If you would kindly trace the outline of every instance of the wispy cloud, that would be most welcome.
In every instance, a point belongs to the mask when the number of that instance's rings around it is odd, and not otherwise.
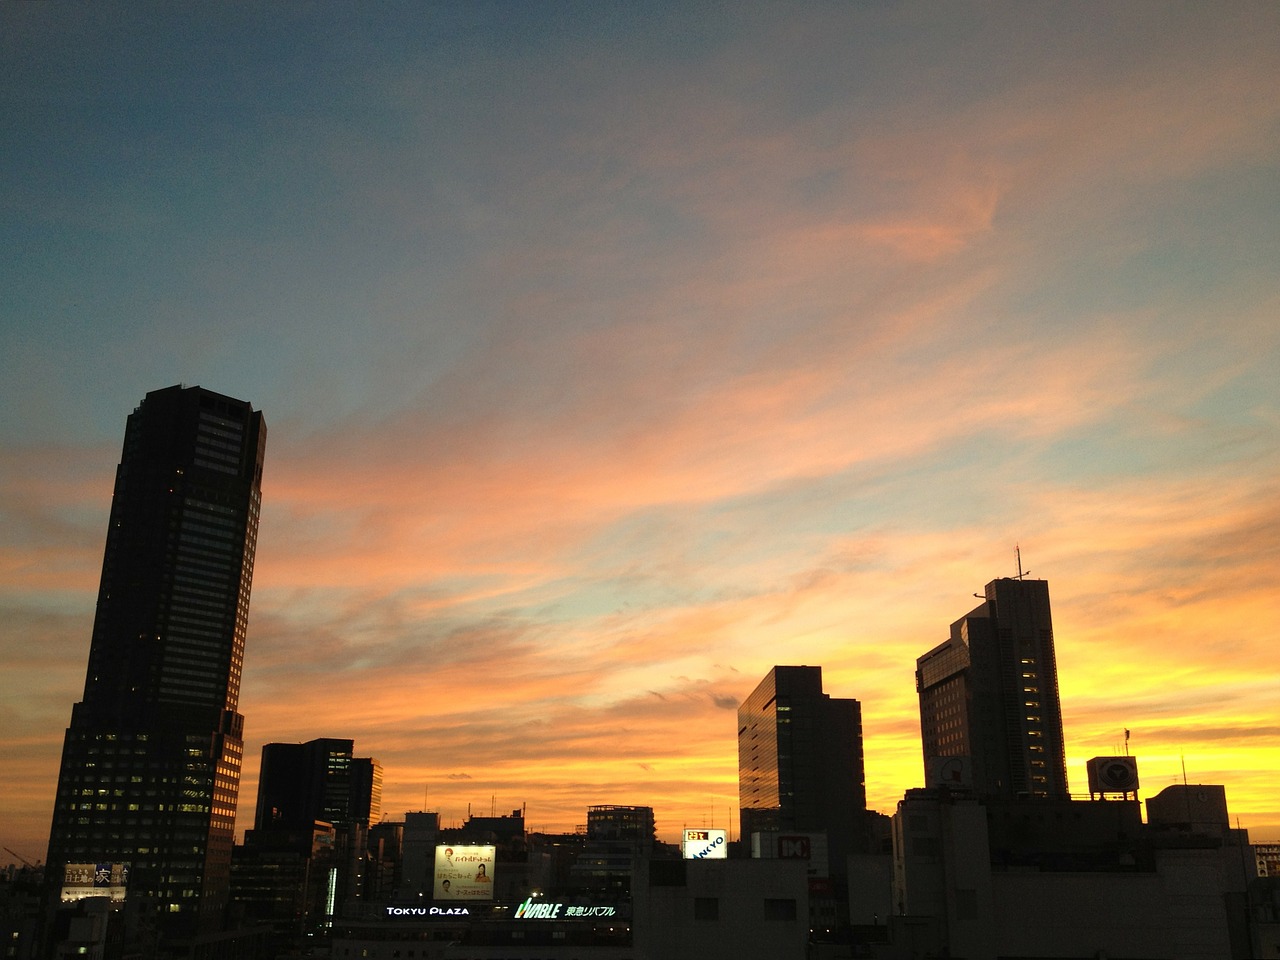
[[[98,79],[15,60],[62,109],[26,114],[9,210],[15,256],[0,271],[13,306],[0,328],[5,408],[19,411],[0,452],[0,635],[7,746],[4,806],[24,838],[47,831],[61,732],[81,685],[120,426],[143,392],[181,380],[244,396],[266,411],[270,438],[242,705],[251,739],[241,810],[250,809],[262,742],[344,736],[385,763],[387,811],[528,806],[531,824],[571,828],[591,802],[653,803],[663,826],[730,820],[736,803],[735,707],[775,662],[822,664],[829,693],[862,699],[869,796],[884,811],[922,776],[912,667],[990,578],[1012,572],[1012,545],[1052,587],[1072,781],[1129,726],[1149,784],[1180,776],[1179,759],[1227,783],[1234,812],[1274,826],[1276,591],[1279,331],[1275,280],[1276,12],[1262,5],[1140,13],[1116,7],[1087,25],[1058,7],[930,10],[905,6],[752,13],[691,33],[678,12],[632,22],[528,20],[515,43],[445,20],[372,60],[319,43],[301,52],[270,23],[216,25],[243,61],[191,66],[147,110],[128,107],[140,87],[84,30],[27,24],[24,43],[78,50]],[[374,25],[349,23],[371,50],[388,42]],[[103,126],[94,96],[117,106],[113,126]],[[102,163],[80,169],[79,142]],[[270,70],[254,57],[280,42]]]

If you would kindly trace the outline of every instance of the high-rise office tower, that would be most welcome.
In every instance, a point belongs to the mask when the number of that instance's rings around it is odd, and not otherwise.
[[[254,829],[261,831],[277,826],[309,831],[316,820],[342,825],[359,823],[368,826],[379,822],[381,811],[382,767],[375,758],[353,758],[354,742],[350,739],[321,738],[303,743],[268,743],[263,748]]]
[[[175,386],[149,393],[127,420],[123,451],[117,471],[83,697],[74,707],[65,737],[47,861],[55,883],[66,864],[127,864],[127,899],[154,909],[162,936],[183,937],[217,927],[226,901],[241,764],[243,719],[237,711],[260,505],[260,485],[266,434],[263,418],[247,403],[200,388]]]
[[[375,758],[353,758],[350,769],[349,808],[355,818],[369,826],[375,825],[381,821],[381,810],[383,779],[382,764]]]
[[[954,775],[981,795],[1008,799],[1068,796],[1056,660],[1047,581],[1020,578],[999,578],[986,585],[984,602],[951,625],[949,639],[918,658],[916,670],[926,777],[931,785],[946,781],[945,758],[962,758]]]
[[[865,813],[866,807],[860,702],[854,699],[835,699],[822,691],[821,667],[775,665],[738,709],[739,782],[741,834],[745,841],[756,831],[826,832],[834,872],[843,873],[843,854],[866,849]]]

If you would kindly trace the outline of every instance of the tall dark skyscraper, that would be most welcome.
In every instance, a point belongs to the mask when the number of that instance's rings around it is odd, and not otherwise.
[[[932,783],[943,758],[966,758],[972,785],[980,795],[1008,799],[1068,796],[1062,723],[1048,586],[1045,580],[1003,578],[987,583],[984,602],[951,625],[949,639],[917,659],[917,682],[926,775]]]
[[[64,745],[47,862],[55,881],[67,863],[121,863],[129,865],[128,900],[154,908],[162,936],[188,936],[218,926],[226,900],[242,757],[242,716],[237,712],[260,504],[260,488],[266,430],[263,418],[249,404],[197,387],[173,387],[150,392],[127,420],[123,451],[117,471],[83,698],[74,706]]]
[[[826,832],[834,871],[844,873],[843,854],[864,850],[866,804],[860,703],[856,700],[832,698],[822,690],[821,666],[775,666],[738,709],[740,821],[744,841],[755,831]]]

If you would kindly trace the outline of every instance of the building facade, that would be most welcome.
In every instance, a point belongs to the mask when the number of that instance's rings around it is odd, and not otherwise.
[[[1047,581],[1003,577],[987,584],[984,602],[951,625],[949,639],[918,658],[916,673],[927,784],[971,787],[981,796],[1007,798],[1068,797],[1055,647]]]
[[[1256,949],[1268,930],[1249,914],[1248,892],[1256,874],[1246,856],[1247,833],[1227,827],[1170,831],[1164,824],[1143,824],[1138,800],[1076,800],[1062,799],[980,800],[969,792],[947,789],[913,789],[906,794],[894,819],[894,884],[890,942],[875,955],[890,960],[927,956],[1032,958],[1137,957],[1167,960],[1233,960],[1270,955]]]
[[[67,864],[120,864],[127,872],[127,897],[154,912],[161,935],[187,936],[219,926],[227,899],[234,823],[241,768],[243,719],[237,710],[259,515],[266,430],[262,415],[245,402],[198,388],[173,387],[151,392],[128,418],[121,460],[117,470],[83,698],[75,705],[65,738],[47,860],[55,885]]]
[[[865,815],[866,807],[860,704],[857,700],[832,698],[822,690],[821,667],[776,665],[738,709],[739,782],[741,835],[744,842],[760,832],[824,832],[827,836],[833,874],[843,873],[844,856],[866,849]]]
[[[321,738],[301,743],[270,743],[263,746],[254,828],[260,831],[277,824],[306,829],[316,820],[337,824],[376,824],[381,818],[382,767],[376,758],[354,758],[354,741],[350,739]]]
[[[232,897],[248,918],[270,922],[281,947],[287,939],[325,928],[335,914],[364,897],[366,880],[373,880],[375,862],[369,851],[368,830],[381,819],[381,764],[374,758],[355,758],[353,739],[319,738],[303,743],[268,743],[263,746],[254,827],[234,851]]]

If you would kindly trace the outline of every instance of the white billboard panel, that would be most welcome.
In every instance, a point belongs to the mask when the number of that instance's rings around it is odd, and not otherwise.
[[[492,845],[438,845],[435,849],[433,896],[435,900],[494,900],[493,877],[496,856],[496,847]]]
[[[716,829],[685,829],[683,833],[682,853],[684,859],[727,859],[729,855],[726,830]]]

